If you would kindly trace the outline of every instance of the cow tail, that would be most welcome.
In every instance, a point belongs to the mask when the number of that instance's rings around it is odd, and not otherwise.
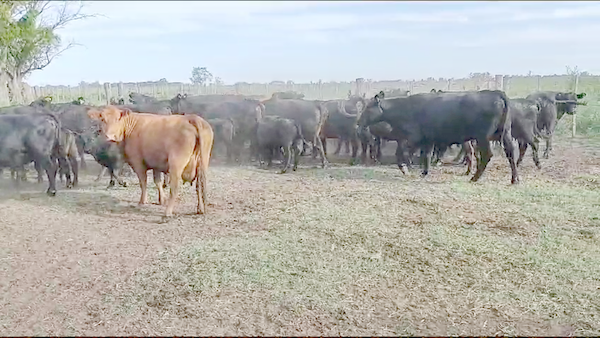
[[[504,144],[504,136],[510,133],[506,129],[507,125],[510,129],[510,123],[509,125],[510,120],[509,111],[509,100],[505,93],[506,92],[500,92],[500,98],[503,103],[502,115],[500,121],[499,125],[502,129],[500,135],[500,140],[501,144]]]
[[[53,123],[55,128],[54,133],[55,133],[54,138],[53,153],[57,157],[60,153],[60,134],[62,126],[61,125],[60,121],[54,114],[50,113],[46,113],[47,117],[50,118],[51,122]]]
[[[301,124],[297,123],[295,125],[297,130],[297,134],[296,137],[302,140],[304,140],[304,136],[302,130]]]
[[[348,113],[346,109],[345,108],[346,101],[344,100],[339,100],[338,103],[338,112],[342,115],[346,117],[353,118],[357,118],[358,115]],[[358,107],[357,108],[358,110]]]
[[[317,105],[317,109],[319,110],[320,114],[318,126],[315,136],[315,140],[311,140],[312,142],[316,142],[316,138],[319,138],[322,131],[329,116],[329,112],[323,103]]]
[[[206,193],[206,172],[204,169],[204,162],[202,148],[202,133],[203,127],[199,117],[193,116],[189,116],[189,122],[196,127],[197,131],[196,143],[195,145],[194,154],[196,162],[196,190],[200,189],[200,192],[202,196],[202,200],[204,213],[206,213],[206,206],[207,202]]]

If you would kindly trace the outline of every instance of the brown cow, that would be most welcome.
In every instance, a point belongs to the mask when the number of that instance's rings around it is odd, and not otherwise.
[[[118,142],[124,142],[124,152],[128,162],[138,177],[142,191],[139,204],[147,204],[147,170],[154,169],[154,180],[159,193],[159,203],[163,206],[165,201],[161,173],[169,173],[170,196],[166,210],[166,217],[172,216],[179,190],[180,180],[192,183],[196,180],[196,189],[198,201],[197,208],[197,213],[204,214],[206,210],[206,178],[214,136],[212,128],[205,120],[195,115],[178,115],[164,116],[153,114],[133,113],[128,109],[121,109],[114,106],[107,106],[100,109],[91,109],[88,113],[89,117],[100,121],[101,131],[107,139]]]

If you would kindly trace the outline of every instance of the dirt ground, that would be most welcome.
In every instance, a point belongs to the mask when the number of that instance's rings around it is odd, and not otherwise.
[[[521,185],[511,187],[507,160],[497,153],[479,183],[469,183],[462,166],[446,165],[432,169],[430,176],[422,180],[417,169],[404,176],[394,165],[349,167],[343,157],[326,170],[306,161],[297,171],[283,175],[249,166],[226,166],[213,161],[208,177],[209,215],[195,215],[195,191],[187,185],[175,211],[177,218],[161,225],[164,207],[154,204],[138,207],[140,189],[136,177],[125,177],[130,186],[107,189],[108,178],[95,182],[99,167],[90,160],[77,188],[68,190],[61,183],[55,198],[45,196],[46,182],[37,185],[33,171],[17,193],[6,172],[0,182],[0,335],[89,336],[126,335],[496,335],[547,336],[600,335],[600,180],[600,139],[557,139],[553,155],[536,170],[529,151],[520,169]],[[157,203],[157,195],[152,182],[148,201]]]

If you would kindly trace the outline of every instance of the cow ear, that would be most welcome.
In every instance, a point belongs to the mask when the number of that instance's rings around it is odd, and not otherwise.
[[[187,97],[187,93],[184,93],[182,97],[184,99],[188,98]]]
[[[176,97],[177,99],[181,99],[182,97],[182,96],[179,92]]]
[[[577,95],[577,99],[581,99],[585,97],[586,95],[586,93],[582,93],[578,94],[575,95]]]
[[[121,118],[122,118],[129,115],[129,114],[133,112],[128,108],[123,108],[119,111],[121,111]]]

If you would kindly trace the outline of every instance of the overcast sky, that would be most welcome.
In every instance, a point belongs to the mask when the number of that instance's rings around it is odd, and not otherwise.
[[[473,72],[489,72],[493,74],[563,74],[568,65],[593,73],[600,73],[600,2],[333,2],[246,2],[104,1],[100,2],[86,1],[84,11],[102,16],[73,23],[60,31],[64,40],[82,44],[67,51],[44,70],[36,72],[26,81],[33,85],[58,84],[75,85],[82,81],[91,82],[148,81],[161,79],[188,82],[193,66],[205,67],[228,83],[243,82],[268,82],[274,80],[291,80],[296,82],[323,81],[348,81],[361,77],[377,80],[416,79],[431,77],[464,77]]]

